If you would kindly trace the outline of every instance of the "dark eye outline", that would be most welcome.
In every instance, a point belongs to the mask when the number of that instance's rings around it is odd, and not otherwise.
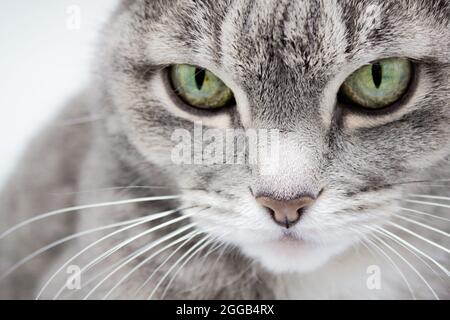
[[[233,91],[233,97],[226,105],[222,107],[209,109],[205,108],[200,108],[189,104],[182,99],[176,91],[176,88],[174,88],[171,78],[171,68],[175,65],[167,65],[162,71],[162,75],[163,83],[168,93],[170,98],[175,105],[182,110],[197,116],[217,116],[223,114],[232,114],[236,106],[236,102],[235,97]],[[202,69],[206,69],[198,66],[194,66]]]
[[[407,58],[411,64],[411,78],[409,83],[406,89],[404,94],[398,99],[394,102],[388,105],[381,108],[369,108],[358,104],[350,100],[342,91],[342,83],[339,89],[337,96],[337,104],[340,108],[344,114],[353,114],[371,116],[381,116],[390,114],[396,112],[409,102],[417,88],[418,78],[420,74],[420,65],[413,59]],[[374,64],[382,59],[380,59],[369,63]],[[398,58],[397,56],[392,58]]]

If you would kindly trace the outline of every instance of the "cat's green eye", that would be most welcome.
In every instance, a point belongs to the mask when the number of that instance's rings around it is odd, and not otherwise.
[[[216,76],[208,70],[190,65],[181,64],[172,66],[170,72],[170,76],[173,88],[179,97],[187,104],[197,108],[206,109],[216,109],[224,107],[230,104],[233,100],[233,92]]]
[[[400,58],[390,58],[377,61],[370,65],[365,66],[361,68],[348,77],[341,87],[340,92],[346,101],[368,109],[379,109],[387,107],[393,104],[403,97],[407,91],[413,75],[413,69],[412,64],[408,59]]]

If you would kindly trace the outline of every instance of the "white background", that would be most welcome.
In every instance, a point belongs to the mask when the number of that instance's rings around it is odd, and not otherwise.
[[[100,29],[116,6],[118,0],[2,0],[0,4],[0,186],[14,166],[30,139],[55,113],[69,99],[89,82],[91,61]]]

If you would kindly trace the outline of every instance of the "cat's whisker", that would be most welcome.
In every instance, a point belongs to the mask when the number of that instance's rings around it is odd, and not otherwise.
[[[127,245],[136,240],[156,231],[164,228],[168,226],[190,218],[194,214],[186,214],[168,221],[146,230],[140,233],[121,242],[115,246],[111,248],[90,262],[85,267],[86,271],[93,267],[97,264],[103,260],[116,252]]]
[[[199,260],[199,265],[203,265],[204,261],[205,258],[213,252],[215,247],[217,250],[217,245],[214,245],[214,242],[213,244],[206,254],[205,255],[204,260],[200,262]],[[202,287],[202,284],[197,285],[199,286],[192,287],[189,289],[187,290],[198,289]],[[174,277],[175,277],[182,268],[181,268],[175,272]],[[224,243],[219,243],[219,247],[221,247],[223,244]],[[168,287],[170,287],[171,283],[172,282],[169,282]],[[163,293],[163,297],[164,295],[166,293]],[[198,254],[198,252],[195,253]],[[167,287],[166,288],[167,290]]]
[[[108,225],[90,229],[76,233],[60,239],[49,244],[39,249],[25,257],[16,263],[12,266],[0,276],[0,282],[16,270],[34,258],[53,248],[72,240],[94,233],[110,229],[116,228],[121,226],[128,225],[144,220],[147,217],[142,217],[140,218],[132,219]]]
[[[83,212],[82,210],[104,207],[121,205],[137,203],[157,201],[179,199],[182,195],[170,195],[168,196],[147,197],[141,198],[137,198],[125,200],[106,202],[86,205],[74,206],[52,211],[38,215],[32,218],[28,219],[13,226],[8,229],[0,234],[0,241],[6,237],[12,233],[32,223],[51,217],[67,213],[79,213]]]
[[[223,256],[228,248],[229,248],[229,244],[228,243],[224,243],[226,244],[223,247],[223,248],[218,255],[216,259],[212,265],[211,269],[214,270],[215,267],[220,260]]]
[[[204,265],[208,256],[215,252],[217,250],[222,247],[224,247],[225,243],[221,242],[219,242],[209,248],[211,249],[206,253],[202,259],[199,264],[202,265]]]
[[[383,244],[394,253],[405,263],[409,266],[424,283],[432,293],[436,300],[440,300],[439,296],[438,296],[434,290],[428,282],[418,270],[404,257],[396,250],[393,248],[380,237],[379,237],[374,234],[372,234],[373,237]]]
[[[181,209],[174,209],[176,210],[165,211],[165,212],[153,214],[148,216],[144,219],[131,225],[125,226],[125,227],[108,234],[92,243],[83,249],[73,256],[67,261],[51,276],[40,290],[36,298],[39,299],[43,293],[56,276],[66,267],[73,261],[91,248],[100,243],[120,233],[151,221],[165,217],[175,213]]]
[[[438,179],[434,180],[419,180],[407,181],[403,181],[381,185],[377,185],[377,187],[382,188],[397,186],[408,185],[413,185],[415,184],[420,185],[424,185],[428,183],[441,183],[439,182],[445,183],[450,182],[450,179]]]
[[[212,239],[209,241],[203,246],[199,248],[194,252],[186,259],[186,264],[187,262],[187,261],[191,260],[193,256],[208,245],[212,243]],[[173,279],[170,280],[168,285],[169,287],[173,280]],[[163,296],[162,294],[161,299],[163,299],[165,292],[164,290]],[[175,271],[175,275],[177,274],[179,270],[178,269],[176,273]],[[185,265],[184,263],[182,267]],[[209,253],[211,253],[210,251]],[[167,287],[166,288],[167,290]]]
[[[178,264],[182,261],[193,251],[200,246],[206,241],[210,238],[207,234],[195,244],[182,255],[169,269],[160,280],[156,285],[152,292],[151,293],[148,298],[148,300],[151,300],[154,295],[157,291],[161,285],[171,272],[175,269]]]
[[[143,261],[137,265],[131,270],[123,277],[119,281],[103,298],[103,300],[106,300],[117,287],[126,280],[129,276],[156,256],[160,254],[168,249],[181,242],[183,243],[178,247],[176,249],[170,256],[170,257],[174,254],[186,244],[197,236],[203,234],[204,232],[196,230],[186,235],[167,245],[159,250],[148,257]],[[137,289],[133,295],[137,296],[141,289],[145,287],[147,280]],[[162,263],[159,267],[165,263]],[[146,279],[149,281],[150,278]]]
[[[414,251],[401,242],[390,235],[380,230],[377,230],[381,233],[386,237],[393,241],[402,247],[413,255],[419,260],[426,266],[437,276],[443,280],[442,276],[440,275],[438,271],[437,272],[433,266],[432,266],[426,261],[418,254]]]
[[[160,224],[152,228],[146,230],[136,235],[121,242],[112,248],[108,250],[100,255],[83,267],[81,269],[79,273],[82,274],[97,264],[113,254],[130,243],[149,234],[173,224],[174,224],[192,217],[196,213],[190,213],[192,214],[187,214],[170,220],[166,222]],[[60,289],[56,295],[55,295],[54,299],[55,301],[64,290],[66,286],[64,284]],[[187,208],[181,208],[183,209],[172,210],[171,209],[172,213],[178,212]]]
[[[446,218],[431,214],[416,210],[402,207],[397,207],[400,209],[407,212],[414,213],[416,214],[425,216],[430,217],[441,220],[445,221],[450,222],[450,219]]]
[[[380,226],[376,228],[371,228],[373,227],[365,226],[369,229],[374,231],[378,230],[383,232],[391,236],[421,255],[430,261],[434,264],[448,276],[450,276],[450,272],[443,266],[437,261],[433,258],[407,241],[403,239],[397,235],[391,232]]]
[[[392,222],[387,222],[391,225],[420,239],[428,243],[433,246],[442,250],[449,254],[450,254],[450,250],[428,239],[396,223]]]
[[[361,242],[370,252],[370,246],[369,246],[364,242],[366,242],[376,248],[390,263],[401,277],[405,283],[411,295],[413,300],[417,299],[413,289],[412,288],[407,278],[398,265],[389,255],[389,254],[385,252],[386,251],[374,241],[367,237],[364,233],[359,231],[360,230],[352,229],[353,231],[357,232],[362,236],[361,241]]]
[[[172,232],[147,245],[143,251],[138,250],[137,252],[110,272],[99,282],[93,287],[83,299],[83,300],[87,300],[98,288],[115,274],[129,263],[138,257],[165,242],[172,239],[182,233],[192,228],[197,224],[192,223],[188,225]],[[107,299],[108,296],[133,273],[143,265],[142,263],[137,264],[140,267],[135,267],[129,272],[111,288],[103,299]],[[156,252],[155,254],[151,255],[152,258],[174,245],[182,241],[186,238],[197,232],[193,231],[180,238],[175,240]]]
[[[217,240],[217,238],[211,238],[205,243],[190,254],[178,268],[174,273],[165,288],[161,296],[161,300],[164,299],[164,298],[170,287],[173,282],[176,278],[179,273],[187,264],[190,261],[199,253],[209,245],[215,243],[213,242]]]
[[[361,240],[360,238],[360,243],[367,249],[372,256],[372,257],[377,258],[377,256],[375,250],[370,246],[369,245],[368,239],[364,238],[362,238]],[[365,242],[367,241],[368,243]]]
[[[140,190],[140,189],[144,190],[148,189],[149,190],[177,190],[200,191],[209,191],[203,188],[188,188],[175,186],[169,187],[171,186],[141,185],[130,185],[126,186],[108,187],[95,189],[85,190],[74,192],[70,192],[52,193],[50,194],[57,195],[71,195],[91,193],[97,192],[108,191],[117,191],[124,190],[122,191],[131,190]],[[214,190],[209,190],[210,192]]]
[[[360,236],[359,240],[360,240],[362,245],[370,252],[373,257],[376,257],[377,255],[374,249],[367,245],[369,244],[365,243],[366,240],[370,240],[370,234],[369,234],[358,229],[362,226],[359,226],[355,227],[347,226],[348,229],[356,233]],[[359,242],[358,242],[352,246],[355,248],[356,250],[358,247]],[[367,228],[364,226],[361,227],[365,229],[364,230],[365,232]]]
[[[69,297],[70,297],[75,293],[80,292],[102,276],[106,274],[122,263],[136,253],[134,250],[132,253],[127,256],[123,258],[117,262],[106,268],[97,273],[87,280],[82,282],[80,288],[77,290],[72,290],[66,293],[64,292],[60,295],[62,296],[61,300],[65,300]],[[142,250],[143,248],[139,249]]]
[[[62,120],[57,122],[54,126],[59,127],[64,127],[78,125],[90,123],[98,121],[105,120],[106,118],[104,115],[100,114],[97,115],[93,114],[94,115],[89,115],[76,118]]]
[[[137,296],[145,286],[150,282],[153,277],[170,259],[180,250],[189,242],[198,235],[202,234],[204,232],[198,231],[192,235],[188,238],[173,251],[171,253],[166,259],[153,270],[151,274],[135,292],[135,293],[132,295]],[[145,259],[147,260],[146,263],[150,259]]]
[[[450,186],[450,185],[423,185],[424,187],[437,188],[449,188]]]
[[[438,200],[443,200],[450,201],[450,198],[448,197],[440,196],[428,195],[414,194],[410,194],[408,195],[417,198],[433,199]]]
[[[432,182],[450,182],[450,179],[448,178],[445,178],[441,179],[432,179],[428,180],[416,181],[420,183],[425,182],[423,183]],[[416,182],[411,182],[414,183]]]
[[[249,263],[246,269],[245,269],[233,279],[232,279],[226,283],[221,287],[225,288],[228,287],[240,280],[245,274],[251,270],[252,270],[253,264],[251,263]],[[247,281],[248,283],[248,280]]]
[[[450,205],[443,204],[439,203],[431,202],[420,201],[416,200],[406,199],[407,200],[403,200],[406,202],[418,204],[433,206],[446,208],[450,208]]]
[[[398,214],[394,214],[392,215],[398,218],[414,224],[422,227],[440,234],[447,237],[450,237],[450,234],[447,233],[441,230],[428,225],[417,221],[406,217]]]
[[[154,269],[152,273],[136,291],[135,290],[134,296],[137,297],[138,295],[142,290],[151,280],[154,276],[170,259],[181,249],[192,239],[188,239],[174,250],[163,262]],[[206,210],[212,208],[210,207],[208,208],[204,209]]]
[[[99,272],[93,276],[88,280],[82,282],[80,290],[86,288],[100,277],[106,274],[136,254],[144,251],[147,247],[148,246],[144,246],[137,250],[132,252],[125,257],[114,263],[111,266],[107,267]],[[71,296],[75,291],[76,290],[73,290],[67,294],[67,296]]]

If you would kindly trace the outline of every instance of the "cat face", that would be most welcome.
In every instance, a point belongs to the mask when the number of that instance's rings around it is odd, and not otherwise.
[[[274,272],[313,270],[356,243],[361,236],[354,229],[370,232],[363,227],[384,224],[394,212],[409,182],[428,178],[429,171],[442,163],[450,153],[450,107],[450,5],[444,1],[431,5],[422,1],[399,1],[392,3],[365,1],[340,1],[331,3],[319,1],[126,1],[108,26],[101,69],[104,80],[104,97],[110,106],[108,128],[111,135],[126,136],[126,151],[130,147],[183,194],[183,207],[196,206],[194,219],[199,228],[220,237]],[[174,132],[181,129],[190,138],[195,139],[194,129],[200,122],[204,132],[226,135],[227,129],[275,130],[277,134],[276,166],[273,160],[239,164],[175,164],[173,153],[180,140],[174,140]],[[364,66],[372,66],[394,58],[407,63],[410,68],[404,91],[395,102],[373,108],[341,100],[338,96],[343,83]],[[234,97],[225,105],[193,107],[173,87],[174,66],[191,66],[181,70],[180,83],[189,82],[189,73],[198,70],[219,81],[211,84],[211,90],[222,90],[218,83],[231,91]],[[192,142],[188,159],[201,155],[208,139],[204,137]],[[385,86],[391,89],[398,81],[389,77],[394,82]]]

